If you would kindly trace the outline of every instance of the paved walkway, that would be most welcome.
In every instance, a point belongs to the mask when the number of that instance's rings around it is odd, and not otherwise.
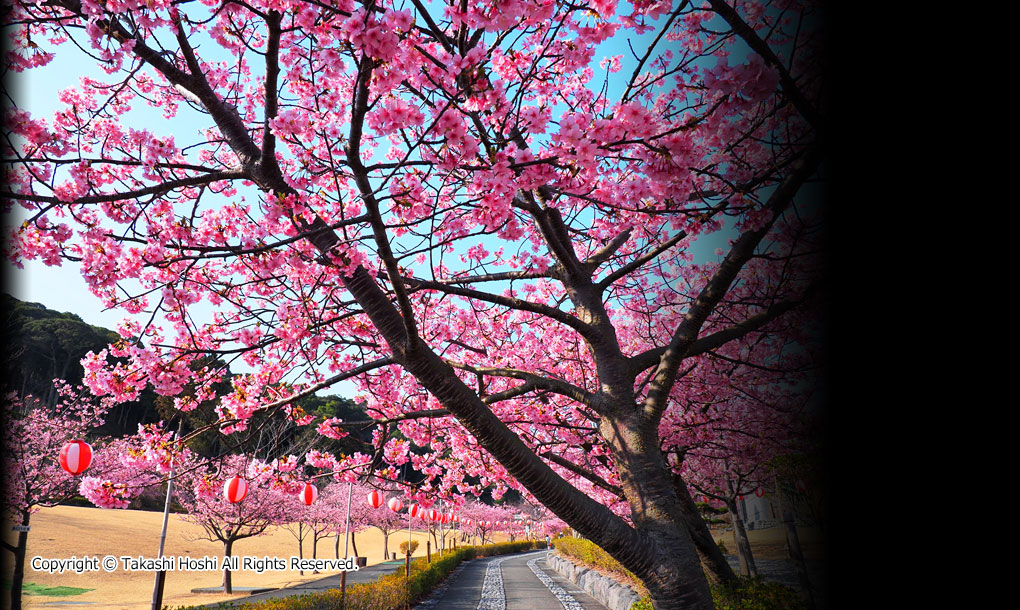
[[[606,607],[553,570],[544,560],[550,551],[542,550],[532,552],[479,559],[464,562],[425,600],[415,606],[415,610],[606,610]],[[279,589],[207,605],[216,608],[221,604],[237,605],[242,603],[323,591],[339,587],[339,574],[283,589]],[[404,567],[402,562],[385,562],[348,573],[347,584],[371,582],[383,575]]]
[[[416,610],[607,610],[603,605],[552,570],[546,563],[545,558],[549,551],[541,551],[479,559],[463,563],[429,598],[415,606]]]

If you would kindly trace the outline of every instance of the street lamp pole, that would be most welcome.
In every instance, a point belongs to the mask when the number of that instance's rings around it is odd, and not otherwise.
[[[167,485],[167,491],[163,516],[161,533],[158,556],[161,561],[164,553],[168,522],[168,518],[171,500],[175,470],[175,462],[173,454],[171,452],[171,465],[169,477]],[[152,601],[152,610],[161,610],[166,574],[165,570],[156,571]],[[174,439],[175,442],[180,434],[183,418],[179,422],[178,429]]]

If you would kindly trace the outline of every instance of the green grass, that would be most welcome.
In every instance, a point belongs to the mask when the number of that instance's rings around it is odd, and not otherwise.
[[[32,583],[25,583],[23,586],[23,595],[34,595],[54,597],[63,597],[79,595],[95,589],[90,589],[64,586],[46,587]],[[9,583],[5,583],[8,590],[10,586]]]

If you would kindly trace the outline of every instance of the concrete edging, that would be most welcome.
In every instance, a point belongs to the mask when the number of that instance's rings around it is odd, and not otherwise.
[[[596,571],[586,567],[578,565],[559,555],[551,552],[546,559],[548,565],[562,576],[578,586],[611,610],[629,610],[632,604],[640,600],[640,596],[632,588]]]

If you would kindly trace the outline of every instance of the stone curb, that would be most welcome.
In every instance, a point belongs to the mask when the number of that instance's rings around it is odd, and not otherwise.
[[[569,560],[551,552],[546,559],[547,564],[558,573],[584,590],[590,595],[611,610],[629,610],[632,604],[640,600],[640,596],[632,588],[594,570],[576,564]]]

